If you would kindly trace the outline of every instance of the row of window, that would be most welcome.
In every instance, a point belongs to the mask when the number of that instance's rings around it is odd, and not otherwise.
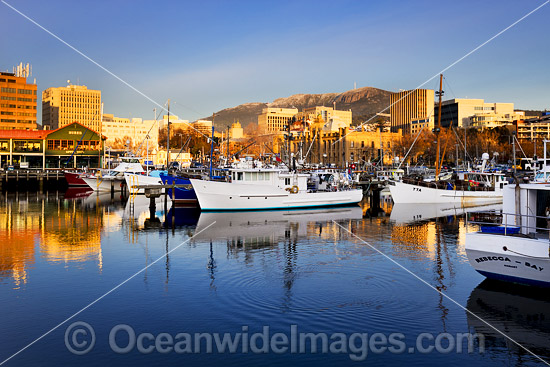
[[[10,83],[16,83],[16,80],[14,79],[8,79],[7,82]],[[6,82],[6,79],[4,78],[0,78],[0,82]]]
[[[266,172],[244,172],[244,176],[242,172],[233,172],[232,175],[232,179],[235,180],[240,181],[244,180],[245,181],[264,181],[270,180],[270,173]]]
[[[59,150],[74,149],[78,142],[73,140],[57,140],[49,139],[47,143],[48,150]],[[99,141],[81,141],[78,146],[78,150],[98,150],[100,147]]]
[[[28,106],[23,105],[7,104],[0,104],[0,108],[11,108],[16,109],[14,108],[23,109],[36,109],[36,106],[32,106],[26,105]]]
[[[18,152],[37,152],[41,151],[41,145],[42,145],[40,141],[22,141],[14,140],[13,143],[13,151]],[[9,141],[0,141],[0,151],[9,151]]]
[[[4,93],[10,93],[29,94],[33,95],[32,94],[36,95],[37,90],[18,89],[14,88],[2,87],[1,89],[0,87],[0,91]]]
[[[1,100],[19,101],[26,102],[37,102],[37,99],[27,98],[18,98],[10,96],[1,96]]]

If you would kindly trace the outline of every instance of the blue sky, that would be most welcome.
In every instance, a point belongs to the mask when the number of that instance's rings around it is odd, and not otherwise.
[[[298,93],[342,92],[357,87],[370,86],[388,90],[413,89],[465,54],[544,2],[540,0],[508,1],[249,1],[71,1],[5,0],[10,4],[162,105],[169,97],[172,101],[171,110],[182,118],[194,120],[225,108],[248,102],[265,102]],[[550,13],[550,3],[446,72],[446,98],[483,98],[488,102],[514,102],[516,108],[539,109],[550,108],[548,61],[550,57],[548,20]],[[106,113],[113,113],[117,116],[152,118],[155,105],[0,2],[0,70],[9,70],[20,62],[31,62],[40,92],[48,87],[65,86],[67,80],[101,90]],[[423,87],[434,89],[438,86],[434,78]]]

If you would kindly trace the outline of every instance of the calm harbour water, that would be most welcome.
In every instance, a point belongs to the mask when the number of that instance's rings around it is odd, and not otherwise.
[[[541,292],[486,281],[469,266],[463,246],[467,223],[461,210],[422,205],[408,206],[384,207],[388,214],[370,217],[367,206],[326,210],[228,213],[203,213],[190,209],[164,210],[164,202],[159,199],[152,219],[147,198],[138,197],[133,207],[124,199],[78,192],[41,194],[5,193],[0,196],[0,319],[1,330],[0,363],[133,275],[131,279],[11,359],[5,366],[36,365],[225,365],[311,365],[449,365],[522,366],[541,365],[539,361],[381,255],[363,241],[370,244],[546,360],[550,360],[550,299]],[[200,353],[159,352],[140,353],[136,347],[124,355],[113,351],[108,336],[119,324],[130,325],[137,335],[149,332],[153,338],[164,332],[175,338],[178,333],[231,333],[252,336],[268,327],[269,336],[280,332],[291,338],[293,328],[300,333],[327,333],[330,343],[337,332],[349,338],[354,333],[402,334],[406,348],[400,353],[369,351],[363,361],[352,361],[361,350],[322,353],[321,344],[315,354],[308,345],[304,353],[255,353],[249,348],[245,354],[241,344],[235,353],[206,352],[206,341]],[[456,335],[471,332],[485,334],[485,353],[474,352],[424,353],[410,350],[421,333]],[[87,322],[95,330],[95,346],[83,356],[70,353],[65,342],[67,328],[75,321]],[[116,344],[124,347],[129,341],[124,332],[117,334]],[[87,340],[82,333],[75,338],[77,344]],[[146,334],[146,345],[154,345]]]

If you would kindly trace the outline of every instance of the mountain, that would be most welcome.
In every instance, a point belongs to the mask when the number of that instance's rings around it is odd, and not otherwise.
[[[270,103],[255,102],[242,104],[238,106],[222,110],[217,112],[215,118],[216,130],[224,129],[229,124],[238,121],[242,124],[243,128],[252,123],[257,123],[257,116],[261,113],[263,108],[269,107],[288,108],[295,107],[300,111],[304,108],[318,106],[327,106],[332,107],[336,102],[336,109],[341,110],[352,110],[354,123],[363,122],[378,112],[389,106],[391,92],[371,87],[363,87],[340,93],[308,94],[298,94],[283,98],[279,98]]]

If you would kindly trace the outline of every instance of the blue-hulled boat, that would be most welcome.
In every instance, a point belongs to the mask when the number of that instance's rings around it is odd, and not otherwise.
[[[170,198],[174,197],[173,202],[174,206],[197,206],[198,202],[197,197],[189,179],[189,178],[178,176],[172,176],[167,174],[161,173],[160,177],[164,185],[170,185],[174,184],[179,185],[186,185],[183,187],[179,187],[175,188],[174,196],[172,193],[172,189],[167,187],[167,193]]]

